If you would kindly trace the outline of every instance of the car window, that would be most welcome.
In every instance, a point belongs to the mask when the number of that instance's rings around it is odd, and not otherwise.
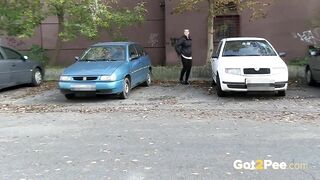
[[[124,46],[116,45],[111,45],[109,46],[98,46],[89,48],[84,54],[80,60],[85,61],[124,61],[125,59],[125,48]]]
[[[146,54],[142,46],[137,44],[135,46],[139,56],[145,56]]]
[[[20,54],[8,48],[4,48],[3,46],[3,50],[6,55],[8,59],[21,59],[22,58]]]
[[[0,60],[4,59],[2,54],[1,53],[0,51]]]
[[[129,57],[138,56],[138,54],[136,50],[134,45],[130,45],[129,48]]]
[[[276,56],[276,54],[274,50],[272,48],[266,41],[262,40],[245,40],[241,41],[240,40],[236,41],[227,41],[224,47],[223,54],[224,57],[229,56]]]

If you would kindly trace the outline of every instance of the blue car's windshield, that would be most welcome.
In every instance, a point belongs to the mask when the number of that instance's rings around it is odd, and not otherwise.
[[[222,56],[224,57],[233,56],[276,56],[276,54],[272,47],[265,41],[263,40],[239,40],[237,41],[227,41],[224,48]]]
[[[126,56],[125,55],[125,46],[117,45],[110,45],[106,46],[98,46],[92,47],[85,51],[85,52],[81,58],[80,61],[124,61]]]

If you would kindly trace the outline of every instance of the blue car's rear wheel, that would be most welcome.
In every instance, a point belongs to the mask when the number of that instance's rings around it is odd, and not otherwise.
[[[120,94],[120,98],[123,99],[127,99],[129,96],[130,91],[131,87],[131,83],[129,78],[127,76],[124,80],[123,85],[123,90]]]
[[[147,75],[147,79],[146,80],[142,85],[148,87],[151,85],[152,80],[151,76],[151,72],[149,71]]]

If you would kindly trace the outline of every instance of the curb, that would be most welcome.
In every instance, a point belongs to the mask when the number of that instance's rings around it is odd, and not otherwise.
[[[179,66],[172,66],[168,67],[164,66],[157,66],[152,68],[153,79],[156,80],[160,80],[164,81],[169,80],[176,80],[178,79],[180,75],[181,67]],[[190,78],[191,76],[190,80],[211,80],[211,67],[209,66],[194,66],[191,73]],[[303,66],[288,66],[289,75],[289,79],[292,80],[297,80],[304,79],[304,71],[305,67]],[[58,80],[60,75],[63,71],[63,68],[48,68],[47,70],[46,68],[45,80],[48,81],[56,81]]]

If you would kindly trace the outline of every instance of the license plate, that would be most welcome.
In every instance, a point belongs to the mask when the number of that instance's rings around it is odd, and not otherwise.
[[[250,91],[274,91],[274,85],[275,81],[269,78],[247,78],[246,80],[247,90]]]
[[[246,84],[274,84],[275,82],[275,80],[268,78],[247,78],[246,80]]]
[[[91,84],[75,84],[77,85],[72,85],[71,89],[74,91],[96,91],[96,86]]]

